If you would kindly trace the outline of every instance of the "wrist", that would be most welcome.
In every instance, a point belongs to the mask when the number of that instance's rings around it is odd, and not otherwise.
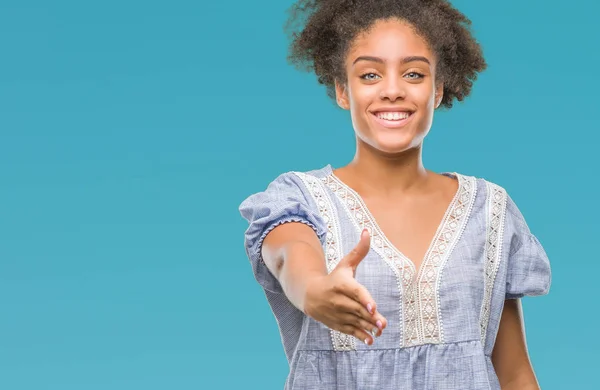
[[[302,295],[302,299],[300,303],[299,308],[304,314],[312,318],[312,315],[314,307],[312,304],[313,300],[313,297],[320,295],[318,291],[319,286],[322,285],[322,282],[326,274],[316,272],[306,276],[304,280],[304,287]]]

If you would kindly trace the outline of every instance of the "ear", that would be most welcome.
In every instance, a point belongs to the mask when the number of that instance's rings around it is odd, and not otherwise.
[[[340,83],[336,78],[335,83],[336,101],[337,103],[342,109],[349,110],[350,106],[348,96],[346,84],[342,83]]]
[[[444,87],[443,83],[439,83],[436,85],[435,98],[435,109],[437,109],[440,105],[442,101],[444,95],[443,93]]]

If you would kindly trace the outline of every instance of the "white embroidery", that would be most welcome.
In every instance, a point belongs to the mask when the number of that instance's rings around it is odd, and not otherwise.
[[[400,257],[375,223],[373,218],[359,196],[342,182],[338,180],[335,176],[330,174],[322,179],[323,183],[338,197],[345,208],[359,235],[363,229],[367,229],[371,236],[371,248],[379,254],[394,273],[396,277],[398,289],[401,295],[403,288],[402,284],[403,274],[408,278],[412,279],[412,271],[409,265],[404,259]],[[398,313],[400,326],[402,327],[402,309],[400,308]],[[404,329],[400,329],[401,334]]]
[[[327,269],[329,273],[335,268],[343,256],[341,234],[338,224],[338,217],[334,206],[327,193],[325,188],[319,180],[313,176],[300,172],[294,172],[302,181],[318,206],[319,212],[327,227],[325,252]],[[349,335],[330,329],[333,347],[334,351],[350,351],[356,349],[356,337]]]
[[[444,339],[439,290],[442,271],[459,239],[464,231],[476,197],[476,179],[472,177],[464,177],[458,174],[459,188],[449,207],[435,236],[433,244],[425,255],[423,264],[420,271],[418,288],[422,327],[422,339],[417,343],[441,343]]]
[[[484,267],[484,296],[481,309],[480,317],[481,343],[485,343],[487,328],[489,322],[492,294],[495,280],[501,259],[502,240],[504,233],[504,225],[506,213],[507,199],[506,191],[501,187],[497,185],[486,181],[487,191],[486,238],[484,253],[485,264]]]
[[[359,195],[335,176],[331,174],[323,179],[332,191],[339,197],[359,232],[364,228],[368,229],[372,236],[372,247],[384,260],[396,275],[402,298],[400,305],[401,347],[419,345],[427,343],[442,343],[444,339],[440,305],[439,288],[442,270],[463,232],[474,203],[476,194],[476,178],[453,173],[459,179],[459,188],[447,210],[435,236],[425,256],[418,275],[415,275],[417,271],[412,261],[400,252],[385,236]]]

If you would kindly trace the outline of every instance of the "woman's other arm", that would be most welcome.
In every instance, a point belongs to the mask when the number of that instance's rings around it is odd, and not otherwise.
[[[500,322],[498,333],[492,354],[492,361],[500,383],[502,390],[539,390],[540,388],[528,355],[523,318],[522,307],[520,299],[506,299]]]

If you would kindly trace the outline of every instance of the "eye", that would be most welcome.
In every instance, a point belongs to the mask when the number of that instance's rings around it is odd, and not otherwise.
[[[372,81],[379,77],[377,74],[371,72],[360,75],[360,78],[365,80]]]
[[[424,77],[424,75],[420,73],[416,72],[413,71],[406,74],[405,77],[408,76],[410,76],[409,79],[419,79]]]

